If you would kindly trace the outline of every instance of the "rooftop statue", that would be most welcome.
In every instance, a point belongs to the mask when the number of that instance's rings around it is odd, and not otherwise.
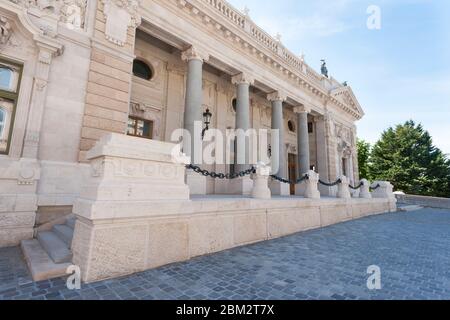
[[[326,65],[326,61],[323,59],[320,61],[322,62],[321,69],[321,74],[326,77],[328,78],[328,70]]]

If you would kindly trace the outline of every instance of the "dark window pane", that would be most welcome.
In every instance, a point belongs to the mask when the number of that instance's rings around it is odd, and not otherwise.
[[[295,132],[296,130],[295,125],[293,121],[288,121],[288,128],[290,132]]]
[[[137,77],[147,80],[151,80],[153,76],[153,73],[151,69],[147,64],[142,61],[138,60],[134,60],[133,65],[133,74]]]
[[[310,122],[308,124],[308,133],[313,133],[313,124],[314,123]]]
[[[232,107],[235,112],[236,112],[237,108],[237,100],[235,97],[232,101]]]

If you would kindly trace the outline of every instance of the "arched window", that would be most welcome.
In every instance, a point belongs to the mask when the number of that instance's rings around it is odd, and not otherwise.
[[[4,109],[0,107],[0,140],[6,139],[4,137],[4,131],[6,123],[7,117],[6,111]]]
[[[141,60],[135,59],[133,63],[133,75],[140,78],[148,81],[152,79],[153,77],[153,72],[151,67],[147,64]]]

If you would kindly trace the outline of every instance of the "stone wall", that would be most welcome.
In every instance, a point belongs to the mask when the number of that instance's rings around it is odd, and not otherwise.
[[[400,204],[417,205],[434,208],[450,209],[450,199],[448,198],[442,198],[425,196],[409,195],[396,195],[397,200]]]
[[[307,230],[318,228],[375,214],[396,211],[395,202],[384,199],[359,199],[345,200],[339,199],[315,200],[263,200],[237,199],[233,200],[213,199],[164,204],[160,203],[152,207],[142,208],[137,217],[117,216],[113,219],[89,219],[79,216],[75,231],[73,250],[75,255],[74,263],[81,266],[83,281],[89,282],[126,275],[176,262],[184,261],[194,257],[213,253],[244,245],[276,238]]]

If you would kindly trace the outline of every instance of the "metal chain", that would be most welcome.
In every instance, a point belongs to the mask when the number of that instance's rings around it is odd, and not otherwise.
[[[341,183],[342,183],[341,179],[338,179],[338,180],[332,183],[325,182],[321,180],[319,180],[319,183],[325,186],[332,187],[337,185]]]
[[[256,169],[253,167],[247,170],[232,174],[227,174],[221,173],[211,172],[207,170],[204,170],[197,166],[190,164],[191,165],[186,165],[186,168],[189,169],[193,170],[194,172],[206,177],[210,177],[214,179],[226,179],[230,180],[235,179],[240,177],[244,177],[252,174],[256,172]]]
[[[194,172],[206,177],[210,177],[214,179],[222,179],[232,180],[240,177],[244,177],[252,174],[256,172],[256,168],[252,167],[244,171],[237,173],[230,174],[230,173],[226,174],[222,173],[211,172],[202,169],[198,166],[193,165],[189,164],[191,165],[186,165],[186,168],[194,171]],[[308,174],[306,174],[295,181],[286,180],[282,178],[275,175],[271,175],[271,178],[285,184],[299,184],[306,180],[310,179],[309,178]],[[319,183],[325,186],[332,187],[342,183],[341,178],[332,183],[325,182],[319,179]],[[350,189],[356,190],[362,187],[364,184],[361,182],[358,186],[353,186],[349,185]],[[374,191],[380,188],[380,184],[378,184],[374,187],[369,188]]]
[[[305,175],[294,181],[287,180],[282,178],[275,175],[271,175],[271,179],[272,178],[282,183],[289,184],[299,184],[304,181],[309,179],[309,177],[306,173]]]
[[[360,189],[363,185],[364,185],[361,181],[359,185],[354,187],[355,186],[349,185],[349,186],[351,189],[356,190]]]

